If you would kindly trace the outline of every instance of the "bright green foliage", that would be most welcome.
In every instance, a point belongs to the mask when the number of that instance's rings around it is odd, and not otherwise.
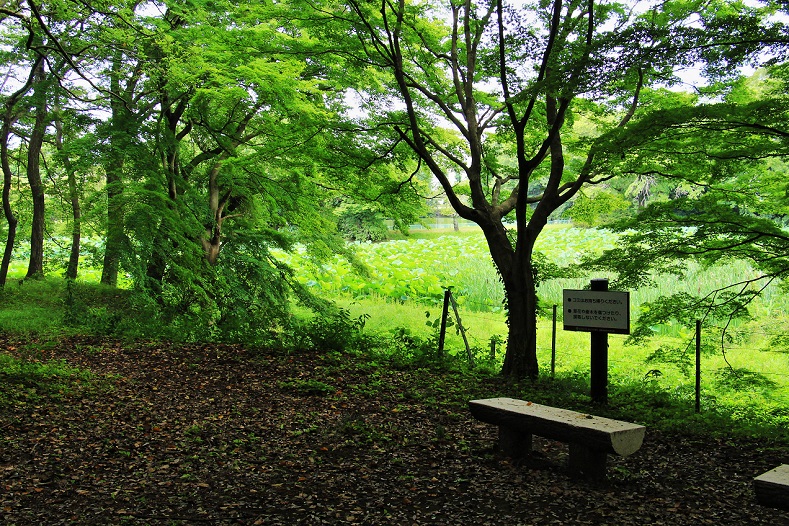
[[[436,192],[425,180],[435,178],[457,215],[480,225],[498,274],[479,289],[497,290],[478,301],[487,308],[500,308],[499,281],[504,285],[511,332],[505,373],[519,377],[536,375],[537,286],[559,273],[551,259],[541,259],[539,238],[549,219],[564,210],[588,224],[650,201],[664,201],[645,212],[631,238],[635,244],[652,243],[653,254],[639,260],[628,248],[607,260],[621,265],[621,284],[649,283],[649,271],[682,271],[686,255],[708,265],[704,251],[750,260],[767,281],[782,278],[783,250],[778,217],[785,213],[786,100],[785,31],[780,3],[674,0],[644,7],[614,2],[356,2],[238,2],[88,3],[65,0],[47,4],[36,14],[31,3],[19,2],[2,9],[3,56],[14,75],[32,65],[40,52],[67,90],[39,82],[36,99],[14,100],[11,73],[2,93],[18,148],[13,152],[21,174],[32,125],[26,108],[52,109],[46,121],[67,128],[54,155],[46,190],[51,202],[74,189],[85,211],[81,220],[50,218],[49,232],[71,232],[70,225],[105,238],[102,281],[113,286],[130,279],[139,308],[187,338],[266,339],[287,330],[292,297],[314,309],[328,308],[278,255],[303,249],[325,288],[434,302],[463,270],[423,264],[413,273],[403,272],[398,254],[383,256],[392,276],[370,277],[370,284],[346,283],[344,277],[362,266],[342,240],[335,208],[340,207],[343,233],[366,239],[381,237],[381,218],[392,217],[400,230],[420,215],[426,197]],[[691,96],[663,89],[679,85],[679,71],[701,65],[713,83]],[[722,294],[721,317],[743,313],[749,298],[747,289],[739,297]],[[738,65],[769,65],[755,80],[735,80]],[[19,194],[11,200],[27,230],[31,211]],[[474,261],[463,248],[440,255],[442,262]],[[63,200],[50,210],[63,217],[74,206]],[[98,312],[95,319],[111,330],[118,320]],[[338,254],[350,261],[341,271],[339,263],[320,267]],[[661,233],[666,220],[688,229]],[[44,143],[59,144],[51,134]]]
[[[615,2],[480,2],[409,2],[375,4],[363,2],[326,3],[327,23],[340,25],[359,42],[359,48],[347,47],[343,54],[378,70],[379,84],[363,94],[371,126],[383,122],[392,127],[392,150],[406,143],[439,184],[457,215],[480,225],[505,289],[510,331],[504,373],[516,377],[537,375],[535,327],[537,311],[535,245],[550,216],[566,208],[584,187],[593,186],[615,192],[629,188],[642,206],[651,194],[652,177],[609,168],[613,157],[623,152],[650,158],[650,153],[628,142],[629,135],[653,118],[641,108],[655,109],[648,90],[679,83],[678,72],[702,62],[717,81],[731,74],[741,62],[756,58],[764,28],[773,37],[782,29],[764,18],[770,12],[737,3],[671,1],[645,7]],[[596,214],[579,205],[578,215],[591,222]],[[742,45],[730,46],[732,34],[742,39]],[[661,130],[671,125],[659,119],[653,124]],[[686,99],[682,107],[691,108],[694,102]]]
[[[403,302],[414,302],[426,305],[442,305],[445,290],[451,288],[458,302],[468,309],[478,311],[501,312],[503,308],[503,289],[489,255],[489,251],[481,232],[473,235],[444,235],[423,239],[397,240],[378,243],[361,243],[354,246],[359,260],[364,263],[366,272],[359,274],[341,256],[314,266],[300,254],[277,254],[281,259],[297,270],[296,278],[307,287],[331,294],[348,294],[356,298],[372,296]],[[562,268],[578,261],[582,254],[596,253],[616,245],[616,237],[609,232],[574,228],[551,228],[538,243],[541,285],[549,286],[552,280],[563,275]]]
[[[174,333],[191,338],[259,339],[282,327],[292,298],[314,309],[329,307],[291,278],[292,271],[270,256],[270,249],[289,251],[298,243],[317,261],[340,253],[353,259],[337,229],[336,203],[358,208],[360,199],[375,218],[387,213],[401,228],[419,215],[424,205],[415,190],[420,184],[400,185],[405,170],[413,170],[413,162],[401,157],[383,158],[372,143],[359,140],[347,113],[345,94],[354,73],[335,60],[323,60],[333,41],[316,38],[308,18],[291,16],[295,12],[305,13],[314,6],[293,4],[167,3],[156,5],[86,5],[63,1],[28,27],[33,35],[43,31],[54,43],[47,49],[74,69],[63,83],[72,90],[49,93],[65,111],[52,112],[65,129],[58,155],[50,170],[51,192],[65,194],[65,174],[77,176],[83,214],[81,222],[86,234],[104,236],[102,281],[113,286],[131,281],[142,308]],[[10,23],[34,19],[24,3],[0,28],[11,39],[26,35]],[[60,199],[50,232],[65,230],[70,203]],[[102,118],[75,100],[71,96],[94,99]],[[67,32],[72,24],[82,24],[78,38]],[[8,54],[9,62],[22,62],[26,54]],[[14,130],[24,136],[24,126]],[[21,225],[30,228],[25,216]]]
[[[657,327],[674,320],[691,327],[696,320],[703,320],[706,331],[717,335],[717,349],[723,352],[740,337],[734,329],[737,320],[749,320],[759,297],[772,295],[776,289],[784,291],[789,268],[789,239],[785,223],[789,150],[787,123],[789,104],[784,83],[778,67],[774,76],[766,70],[733,83],[722,102],[698,105],[691,109],[657,109],[627,136],[620,137],[606,169],[639,174],[651,174],[674,186],[673,198],[654,202],[634,217],[619,222],[614,227],[623,233],[622,247],[606,253],[593,264],[596,268],[614,268],[619,274],[616,287],[635,288],[651,285],[662,274],[671,274],[678,280],[686,280],[689,268],[698,265],[705,271],[736,261],[745,262],[743,271],[731,274],[726,281],[717,285],[668,294],[644,306],[632,338],[640,342],[654,335]],[[665,361],[674,361],[685,351],[674,349],[660,357]],[[723,381],[731,383],[733,377],[747,378],[731,369]],[[755,377],[747,377],[755,384],[762,381]]]
[[[590,227],[608,222],[613,217],[617,217],[617,212],[621,212],[630,206],[630,202],[616,194],[603,191],[604,192],[596,192],[588,197],[586,193],[579,193],[572,205],[565,213],[574,223],[580,226]]]
[[[346,239],[352,241],[366,241],[373,242],[382,241],[387,238],[388,228],[381,213],[376,212],[363,207],[341,207],[338,211],[338,229],[341,235]]]

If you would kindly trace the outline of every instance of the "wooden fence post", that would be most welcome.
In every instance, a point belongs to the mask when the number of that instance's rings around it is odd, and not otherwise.
[[[475,365],[473,356],[465,333],[465,329],[462,324],[460,316],[458,311],[457,304],[450,290],[449,295],[450,301],[455,315],[459,330],[463,339],[467,353],[468,358],[470,366],[472,367]]]
[[[450,301],[451,292],[448,288],[444,294],[444,299],[442,313],[440,330],[438,348],[438,355],[439,359],[443,359],[445,339],[446,327],[447,323],[448,309]]]

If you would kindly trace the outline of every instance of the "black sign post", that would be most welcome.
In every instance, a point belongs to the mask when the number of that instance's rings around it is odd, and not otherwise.
[[[608,291],[608,279],[591,279],[590,290],[565,290],[563,295],[564,307],[564,330],[587,331],[591,333],[591,398],[594,403],[607,404],[608,333],[630,334],[629,305],[629,292]]]
[[[593,402],[601,404],[607,404],[607,385],[608,379],[607,375],[608,363],[608,332],[602,331],[594,331],[590,333],[591,345],[591,398]],[[591,291],[608,291],[608,279],[591,279]]]

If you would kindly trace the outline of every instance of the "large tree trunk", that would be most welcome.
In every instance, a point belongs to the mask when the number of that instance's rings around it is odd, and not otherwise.
[[[44,84],[44,65],[41,61],[36,72],[36,83],[34,89],[34,94],[36,109],[34,125],[28,145],[27,168],[27,176],[31,191],[33,206],[33,212],[30,243],[30,257],[26,278],[30,278],[43,276],[43,252],[45,217],[45,195],[40,170],[40,158],[43,145],[47,121],[46,88]]]
[[[536,289],[532,272],[531,258],[521,264],[516,264],[511,276],[503,280],[507,300],[509,329],[505,359],[503,364],[502,373],[506,376],[514,378],[522,378],[526,377],[536,379],[539,372],[536,351],[537,300]]]
[[[520,238],[518,249],[514,250],[502,222],[490,219],[480,223],[484,233],[494,262],[503,282],[507,309],[508,332],[507,347],[502,372],[506,376],[514,378],[537,378],[539,372],[536,351],[537,299],[532,260],[533,248],[538,234],[522,226],[525,232]]]

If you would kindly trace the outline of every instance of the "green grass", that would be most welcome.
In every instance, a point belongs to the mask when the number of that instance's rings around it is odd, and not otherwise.
[[[0,289],[0,300],[2,304],[0,311],[0,330],[12,328],[15,333],[69,334],[83,330],[79,325],[97,318],[102,311],[112,310],[124,307],[129,294],[126,290],[109,287],[94,283],[79,282],[70,288],[63,278],[48,276],[41,279],[9,280],[5,288]],[[74,323],[69,324],[69,317]]]
[[[0,406],[23,403],[35,403],[43,398],[57,399],[79,387],[91,385],[95,378],[90,372],[73,367],[62,360],[39,361],[32,357],[26,357],[22,358],[0,353]]]
[[[776,286],[751,306],[755,320],[735,322],[730,328],[734,339],[722,346],[712,330],[705,328],[702,336],[711,349],[702,356],[702,414],[692,414],[695,403],[695,349],[693,328],[671,324],[655,328],[656,338],[646,345],[625,345],[626,336],[609,335],[609,376],[612,404],[647,403],[637,400],[639,389],[652,398],[670,397],[670,401],[663,400],[669,422],[694,422],[698,426],[729,413],[745,427],[765,425],[772,428],[789,425],[789,353],[785,347],[776,348],[768,339],[787,325],[787,302]],[[479,308],[475,297],[499,298],[500,284],[491,285],[495,274],[477,232],[466,232],[454,239],[448,251],[438,248],[447,237],[445,232],[439,235],[423,234],[419,239],[434,243],[435,253],[455,255],[458,242],[466,247],[466,257],[426,261],[427,254],[416,240],[414,251],[405,239],[389,246],[371,245],[366,250],[389,250],[397,245],[401,262],[413,253],[420,266],[428,266],[446,274],[447,265],[453,265],[463,279],[461,285],[452,288],[462,298],[460,314],[472,345],[482,356],[488,352],[490,339],[507,333],[503,313]],[[409,327],[413,333],[429,338],[432,329],[425,326],[425,311],[430,311],[432,319],[440,314],[440,307],[372,295],[354,297],[340,289],[333,292],[340,303],[354,314],[370,313],[367,330],[390,333],[400,326]],[[631,292],[633,316],[637,316],[641,303],[684,290],[695,293],[708,291],[725,285],[752,272],[746,264],[736,263],[704,270],[691,264],[688,279],[659,278],[655,287]],[[559,320],[556,343],[556,381],[572,379],[573,389],[581,398],[588,397],[590,338],[587,333],[563,331]],[[611,234],[587,231],[555,226],[540,241],[550,259],[562,263],[576,260],[581,252],[612,246]],[[552,304],[561,304],[562,288],[583,288],[592,276],[572,280],[550,280],[541,286],[539,292],[547,313]],[[541,319],[538,328],[538,356],[543,378],[550,377],[552,325],[551,319]],[[449,352],[461,359],[464,355],[463,342],[451,329],[446,340]],[[660,346],[675,348],[670,361],[648,361]],[[474,268],[477,274],[468,279],[465,268]],[[498,361],[502,359],[503,343],[499,346]],[[670,420],[671,411],[678,419]]]

